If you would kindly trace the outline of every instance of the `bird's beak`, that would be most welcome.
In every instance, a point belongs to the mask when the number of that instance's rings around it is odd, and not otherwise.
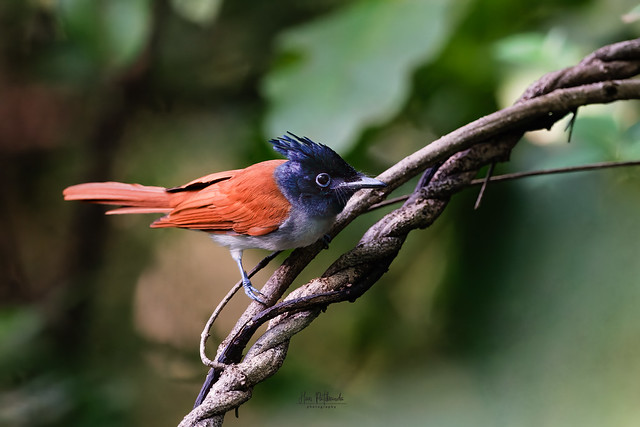
[[[355,191],[364,188],[381,188],[386,186],[385,183],[376,179],[364,176],[361,176],[358,180],[354,181],[340,183],[340,187],[345,188],[349,188]]]

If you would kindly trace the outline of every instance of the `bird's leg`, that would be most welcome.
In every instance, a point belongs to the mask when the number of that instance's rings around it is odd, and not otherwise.
[[[231,256],[236,262],[240,271],[242,278],[242,283],[246,294],[252,299],[266,306],[266,303],[263,298],[265,297],[262,293],[253,286],[246,272],[243,267],[242,262],[242,258],[243,250],[231,250]]]

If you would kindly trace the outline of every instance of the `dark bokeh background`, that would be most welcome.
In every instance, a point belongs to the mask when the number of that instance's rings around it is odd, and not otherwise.
[[[62,202],[61,190],[68,185],[91,180],[113,180],[172,187],[213,171],[240,167],[276,156],[265,141],[289,130],[331,145],[359,169],[375,175],[440,135],[513,102],[525,86],[548,71],[571,65],[599,46],[640,35],[633,0],[544,0],[536,2],[501,0],[312,1],[128,0],[5,0],[0,3],[0,345],[0,426],[69,426],[176,425],[191,406],[205,372],[197,354],[199,334],[210,312],[238,277],[230,255],[197,232],[148,229],[153,217],[104,217],[102,207]],[[404,425],[473,426],[628,426],[640,424],[640,172],[619,169],[491,185],[479,211],[473,211],[474,191],[459,194],[433,228],[412,234],[388,274],[355,304],[335,305],[293,340],[287,361],[278,374],[256,388],[254,398],[240,409],[240,419],[227,416],[228,425],[388,425],[401,419]],[[529,134],[498,172],[640,158],[639,104],[630,102],[581,109],[570,145],[560,123],[550,132]],[[300,278],[300,283],[320,273],[337,255],[353,246],[365,229],[385,212],[366,215],[343,232]],[[333,409],[309,409],[296,403],[302,393],[342,394],[345,404]],[[224,336],[248,301],[239,295],[214,329],[216,339]],[[247,266],[265,254],[250,250]],[[265,271],[254,282],[260,285],[269,275]]]

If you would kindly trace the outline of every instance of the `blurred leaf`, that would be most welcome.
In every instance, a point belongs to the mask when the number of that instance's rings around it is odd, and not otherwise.
[[[620,159],[625,160],[631,160],[640,159],[640,122],[632,126],[623,133],[619,149],[619,153]]]
[[[145,46],[149,33],[151,22],[151,12],[149,0],[110,0],[107,7],[104,9],[103,16],[110,59],[116,65],[125,65],[133,61]]]
[[[537,68],[543,68],[556,69],[572,65],[581,58],[576,46],[570,42],[565,33],[558,30],[552,30],[545,34],[541,33],[527,33],[517,34],[503,39],[497,42],[494,49],[495,57],[501,61],[515,65],[528,66],[534,66]]]
[[[222,2],[219,0],[171,0],[171,4],[177,14],[190,21],[202,25],[206,25],[212,23],[215,19],[219,11]]]
[[[538,79],[546,73],[564,68],[575,64],[580,61],[584,53],[577,43],[568,37],[562,29],[553,29],[545,33],[532,32],[517,34],[504,38],[496,42],[493,47],[493,55],[501,64],[500,72],[502,78],[498,92],[499,104],[504,107],[512,104],[532,82]]]
[[[100,44],[99,39],[100,32],[99,13],[96,2],[90,2],[78,0],[61,0],[59,4],[59,14],[61,22],[66,35],[74,42],[83,46],[90,52],[97,52]]]
[[[149,0],[115,0],[103,1],[61,0],[59,4],[60,19],[65,32],[71,41],[80,46],[89,57],[99,65],[103,65],[109,70],[125,67],[135,60],[144,47],[149,36],[151,24],[151,9]]]
[[[587,149],[595,151],[594,156],[607,157],[602,160],[612,160],[622,133],[617,122],[613,116],[602,114],[582,117],[578,116],[572,138],[575,142]]]
[[[412,72],[419,66],[435,58],[454,30],[457,19],[466,8],[468,1],[450,2],[443,0],[414,0],[394,1],[377,0],[359,2],[325,18],[285,33],[279,41],[279,48],[283,55],[279,64],[264,78],[263,91],[271,104],[266,119],[266,134],[276,135],[288,130],[320,140],[341,151],[346,151],[364,128],[386,121],[399,111],[409,92]]]
[[[629,12],[622,16],[623,23],[624,22],[628,24],[630,23],[637,22],[640,18],[640,5],[636,5],[636,6],[632,8]]]

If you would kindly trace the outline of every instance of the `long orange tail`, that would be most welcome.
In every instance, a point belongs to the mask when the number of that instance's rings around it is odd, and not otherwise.
[[[96,183],[87,183],[71,186],[63,190],[64,200],[76,200],[99,204],[118,205],[123,207],[108,211],[107,214],[157,213],[168,213],[172,210],[171,205],[171,194],[167,192],[165,188],[152,186],[145,186],[138,184],[131,184],[115,182],[100,182]]]

